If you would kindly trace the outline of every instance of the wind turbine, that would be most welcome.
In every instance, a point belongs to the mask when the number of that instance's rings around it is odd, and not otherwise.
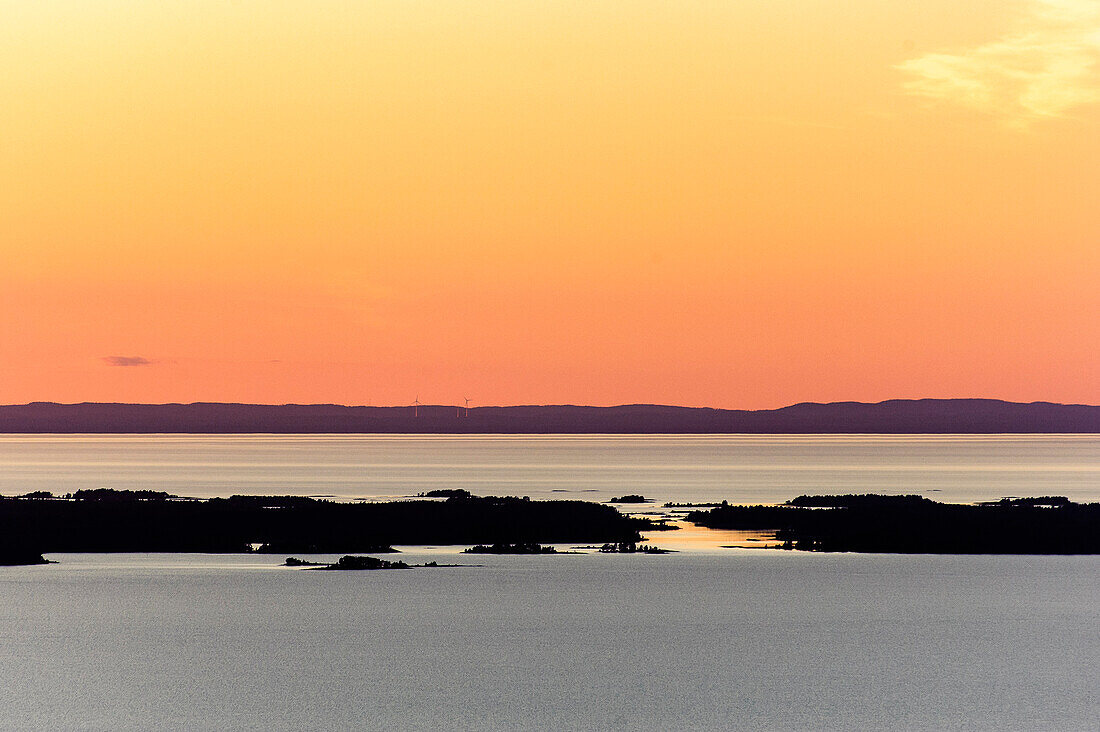
[[[417,394],[417,396],[413,403],[414,409],[414,417],[418,417],[418,409],[421,404]]]
[[[468,413],[470,400],[469,398],[464,398],[465,400],[465,416],[468,417]]]

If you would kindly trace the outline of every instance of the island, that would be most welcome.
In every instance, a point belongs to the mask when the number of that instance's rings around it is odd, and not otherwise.
[[[695,503],[687,502],[683,503],[671,502],[667,502],[662,506],[665,508],[690,509],[691,508],[714,508],[723,505],[722,503]]]
[[[619,497],[613,497],[607,501],[609,503],[649,503],[651,501],[643,496],[636,494],[630,494]]]
[[[599,547],[599,552],[604,553],[629,553],[662,554],[672,553],[676,550],[665,549],[647,544],[640,544],[636,542],[620,542],[618,543],[606,543]]]
[[[1064,497],[1010,498],[977,504],[943,504],[918,495],[855,495],[801,496],[778,506],[724,504],[707,511],[692,511],[686,515],[686,521],[709,528],[772,531],[783,549],[825,552],[848,552],[964,554],[1100,554],[1100,503],[1077,504]]]
[[[335,562],[329,563],[307,561],[294,557],[288,557],[282,566],[298,568],[325,570],[347,570],[351,571],[368,570],[450,567],[475,566],[480,565],[438,564],[435,560],[419,565],[411,565],[401,561],[389,561],[367,556],[359,556],[345,555]]]
[[[296,557],[287,557],[283,566],[292,567],[310,567],[329,566],[325,563],[321,562],[314,562],[300,559]]]
[[[473,496],[470,491],[463,489],[436,489],[425,492],[418,493],[416,497],[439,498],[469,498]]]
[[[371,570],[394,569],[408,569],[410,565],[401,561],[389,561],[367,556],[355,556],[345,555],[334,563],[311,567],[315,569],[328,570]],[[288,563],[293,558],[288,558]]]
[[[656,526],[657,522],[620,513],[612,506],[576,500],[537,501],[521,497],[474,497],[464,491],[443,500],[433,499],[343,503],[330,500],[295,496],[239,496],[198,500],[156,491],[125,491],[101,489],[56,496],[38,492],[34,496],[0,497],[0,522],[9,554],[22,555],[59,552],[236,552],[349,554],[389,552],[394,545],[422,545],[615,542],[640,540],[640,532]]]

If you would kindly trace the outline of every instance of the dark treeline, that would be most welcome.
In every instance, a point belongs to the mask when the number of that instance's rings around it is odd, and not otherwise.
[[[648,544],[640,544],[632,542],[606,543],[601,546],[598,551],[602,553],[632,553],[655,554],[664,554],[671,553],[675,550],[664,549]]]
[[[339,503],[302,497],[270,497],[236,496],[225,499],[194,500],[124,491],[95,491],[93,496],[66,499],[46,498],[0,498],[0,543],[10,551],[59,552],[247,552],[252,544],[262,544],[271,552],[374,552],[386,550],[391,544],[468,544],[481,543],[626,541],[635,539],[651,522],[624,516],[609,506],[580,501],[531,501],[523,498],[457,497],[444,501],[414,500],[383,503]]]
[[[401,561],[389,561],[367,556],[343,556],[334,563],[314,565],[311,569],[332,570],[368,570],[391,569],[407,569],[411,566]],[[292,558],[288,558],[285,566],[297,566],[290,563]]]
[[[545,546],[535,542],[503,543],[498,542],[491,545],[485,545],[481,544],[465,549],[463,553],[488,554],[554,554],[559,553],[554,546]]]
[[[440,565],[434,561],[418,565],[410,565],[402,561],[390,561],[368,556],[350,556],[346,555],[331,563],[326,563],[305,561],[294,557],[288,557],[282,566],[303,568],[313,570],[373,570],[446,567],[473,566],[478,565]]]
[[[776,537],[788,548],[815,551],[884,552],[889,553],[1100,554],[1100,504],[1075,504],[1060,496],[1037,499],[1012,499],[976,505],[938,503],[919,496],[850,495],[846,496],[801,496],[781,506],[747,506],[723,505],[708,511],[693,511],[685,517],[692,523],[716,529],[776,530]]]

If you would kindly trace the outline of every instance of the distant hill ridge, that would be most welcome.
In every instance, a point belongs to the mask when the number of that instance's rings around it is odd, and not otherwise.
[[[420,405],[415,414],[413,407],[376,407],[327,404],[301,405],[267,405],[226,403],[150,404],[95,403],[63,404],[47,402],[0,406],[0,433],[429,433],[568,434],[745,433],[768,434],[830,433],[927,434],[970,433],[1100,433],[1100,406],[1059,404],[1047,402],[1020,403],[989,399],[901,399],[878,402],[802,403],[772,410],[735,410],[638,404],[607,407],[562,405],[489,407],[463,409],[453,406]]]

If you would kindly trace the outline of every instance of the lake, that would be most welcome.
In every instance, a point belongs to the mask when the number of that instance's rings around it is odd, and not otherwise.
[[[1100,557],[811,554],[754,549],[721,549],[725,536],[698,531],[655,533],[654,542],[683,550],[671,555],[462,556],[458,547],[402,547],[397,559],[481,566],[342,573],[288,569],[273,555],[54,554],[55,565],[0,568],[0,729],[211,730],[215,729],[520,730],[1093,730],[1100,714]],[[660,501],[780,502],[802,493],[875,492],[916,493],[940,500],[969,501],[1012,495],[1066,495],[1077,501],[1100,501],[1100,439],[1096,436],[258,436],[42,436],[0,435],[0,494],[103,487],[162,490],[189,496],[284,493],[378,500],[451,486],[479,493],[596,500],[638,492]]]
[[[336,573],[278,568],[278,557],[242,555],[54,555],[60,565],[0,569],[0,728],[148,730],[252,729],[367,730],[857,730],[1092,730],[1100,716],[1100,560],[1092,557],[824,555],[761,550],[726,550],[668,555],[452,556],[482,567]],[[401,558],[442,560],[441,553],[410,551]]]
[[[389,499],[440,488],[465,488],[478,495],[528,495],[536,499],[577,498],[602,501],[626,493],[640,493],[660,501],[779,503],[804,493],[912,493],[943,501],[966,502],[1012,496],[1064,495],[1076,501],[1100,501],[1100,436],[1096,435],[794,435],[619,436],[599,435],[540,436],[356,435],[0,435],[0,494],[13,495],[42,489],[61,494],[87,488],[149,489],[196,497],[260,494],[328,495],[343,499]]]

